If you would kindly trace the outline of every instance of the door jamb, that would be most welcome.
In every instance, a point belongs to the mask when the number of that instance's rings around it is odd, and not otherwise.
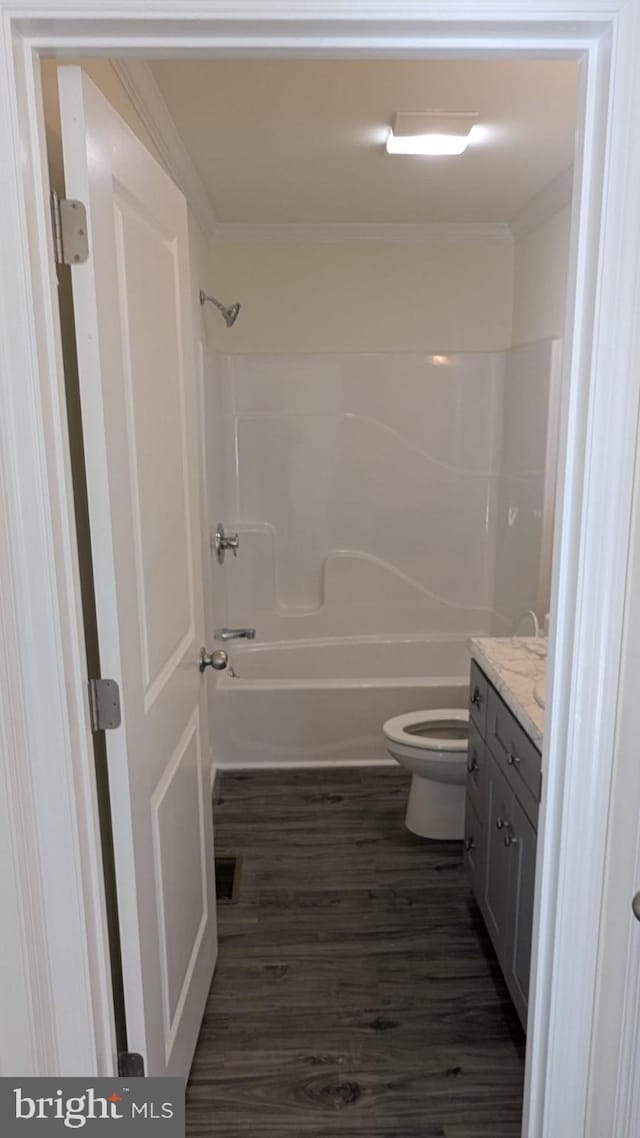
[[[592,1021],[597,945],[614,736],[639,389],[634,303],[640,291],[640,228],[635,204],[640,190],[640,161],[632,146],[633,106],[640,96],[636,60],[640,51],[640,0],[547,3],[542,13],[505,0],[486,17],[482,4],[444,0],[437,14],[427,2],[398,5],[392,20],[382,18],[382,4],[344,3],[337,19],[332,5],[272,3],[257,17],[253,3],[192,2],[173,20],[161,0],[149,0],[143,20],[125,13],[116,0],[46,5],[31,19],[28,3],[2,9],[0,136],[8,168],[8,207],[0,224],[6,271],[0,286],[0,321],[6,333],[0,355],[3,459],[0,521],[10,543],[0,562],[11,584],[0,615],[12,666],[0,706],[1,721],[13,728],[12,750],[6,764],[9,804],[34,818],[32,828],[13,832],[23,876],[18,892],[25,944],[33,931],[26,973],[42,992],[31,1035],[34,1071],[107,1073],[113,1061],[94,788],[86,763],[88,727],[66,427],[61,389],[61,363],[44,186],[42,118],[35,53],[146,55],[177,44],[183,54],[293,54],[433,56],[460,53],[586,54],[583,168],[576,174],[562,416],[564,461],[559,482],[553,591],[555,618],[550,646],[552,706],[544,746],[545,787],[536,896],[534,975],[527,1081],[529,1103],[524,1132],[530,1138],[584,1130]],[[68,888],[70,910],[63,925],[50,891],[62,879]],[[56,788],[60,817],[53,817],[47,788]],[[61,1009],[61,993],[73,1004]],[[585,771],[584,753],[594,758]]]

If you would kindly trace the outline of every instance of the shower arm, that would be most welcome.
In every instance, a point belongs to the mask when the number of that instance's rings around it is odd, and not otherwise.
[[[232,327],[236,320],[241,306],[239,302],[227,306],[222,303],[216,298],[207,294],[201,289],[199,293],[199,297],[201,306],[208,302],[212,303],[220,312],[228,327]]]
[[[199,297],[202,307],[207,301],[215,305],[216,308],[224,314],[225,306],[219,301],[216,298],[205,293],[204,290],[200,290]]]

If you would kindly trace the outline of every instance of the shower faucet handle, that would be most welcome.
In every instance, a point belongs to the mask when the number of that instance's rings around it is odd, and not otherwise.
[[[224,564],[225,554],[228,550],[233,552],[234,557],[237,557],[237,553],[239,546],[239,537],[238,533],[226,535],[223,524],[220,522],[211,538],[211,549],[216,555],[217,559],[220,564]]]

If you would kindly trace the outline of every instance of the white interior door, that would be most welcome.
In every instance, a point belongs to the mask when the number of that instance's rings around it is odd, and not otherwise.
[[[210,808],[206,678],[199,673],[198,658],[204,635],[195,379],[191,322],[186,203],[179,190],[80,69],[72,66],[58,72],[67,197],[82,199],[87,208],[90,251],[88,263],[72,267],[74,304],[102,676],[117,679],[121,689],[122,727],[107,733],[107,741],[129,1050],[143,1053],[147,1074],[188,1074],[215,962],[216,934],[212,817]]]

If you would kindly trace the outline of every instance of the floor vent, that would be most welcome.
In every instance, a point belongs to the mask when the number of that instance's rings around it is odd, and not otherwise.
[[[215,868],[216,892],[218,903],[233,903],[237,898],[240,874],[241,859],[234,856],[215,857]]]

